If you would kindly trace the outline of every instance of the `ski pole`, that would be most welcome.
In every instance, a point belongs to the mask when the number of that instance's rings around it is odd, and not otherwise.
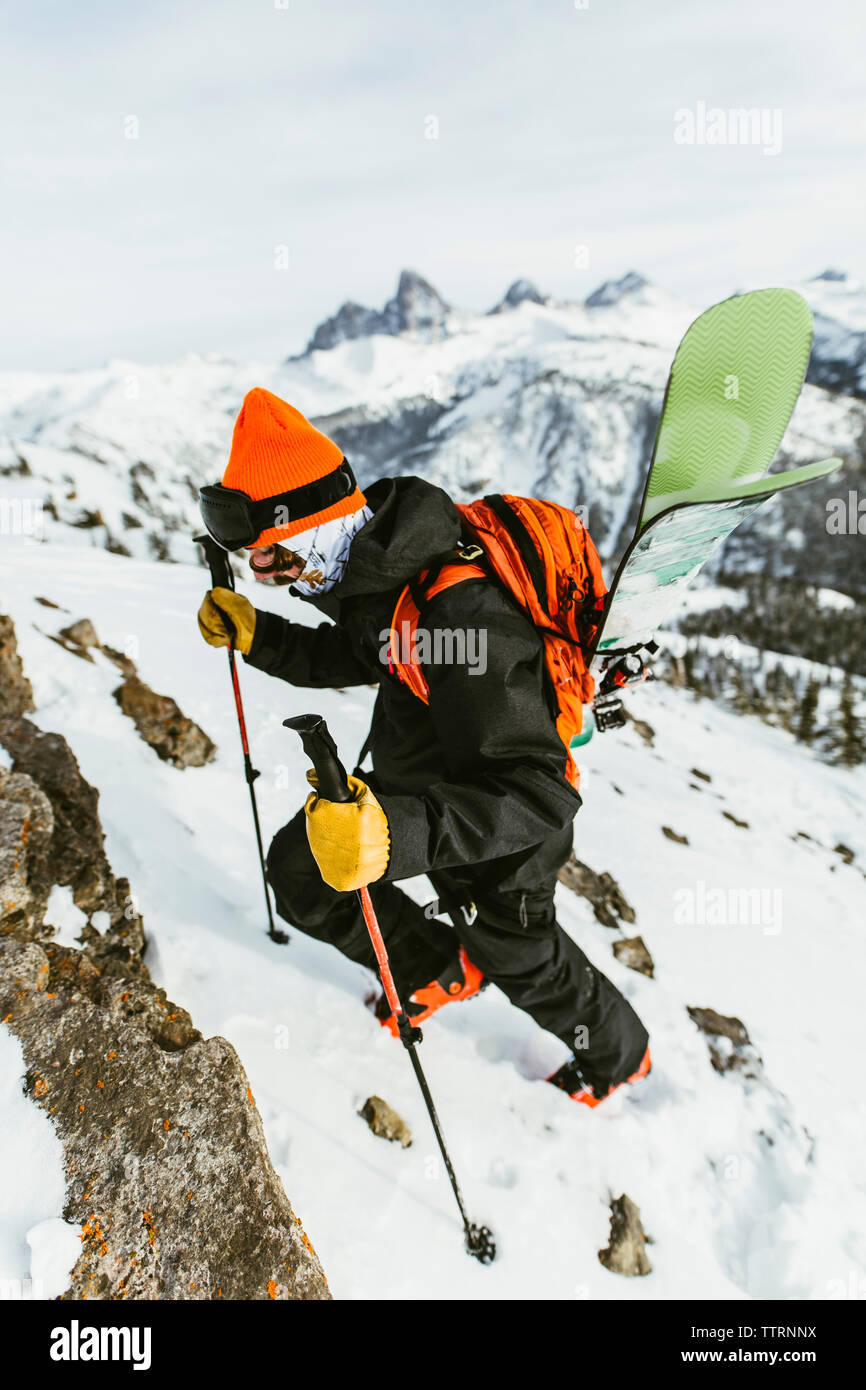
[[[368,888],[364,886],[358,890],[358,897],[376,958],[384,991],[397,1022],[400,1038],[407,1051],[427,1109],[463,1222],[467,1251],[483,1264],[492,1263],[496,1253],[495,1242],[489,1228],[470,1222],[447,1148],[438,1115],[415,1046],[423,1040],[421,1030],[412,1025],[402,1005],[393,977],[386,949]],[[352,799],[346,773],[324,719],[315,713],[283,720],[284,725],[298,733],[317,774],[319,795],[330,801],[345,802]]]
[[[236,664],[234,638],[232,638],[228,650],[229,666],[243,754],[245,777],[249,790],[268,919],[268,937],[278,944],[286,944],[289,940],[287,933],[275,927],[267,878],[262,839],[254,783],[261,773],[252,766],[247,734],[245,718]],[[223,587],[235,590],[234,578],[226,552],[208,534],[193,537],[194,541],[203,547],[210,572],[212,587]],[[226,617],[225,621],[230,624],[230,620]]]

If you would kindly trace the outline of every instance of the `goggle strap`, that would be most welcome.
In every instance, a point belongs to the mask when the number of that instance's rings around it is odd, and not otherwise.
[[[203,519],[214,538],[219,540],[211,524],[221,511],[228,520],[241,507],[253,533],[248,539],[228,538],[237,542],[236,548],[253,544],[260,534],[279,525],[292,524],[326,509],[348,496],[355,490],[356,480],[347,459],[343,459],[340,465],[330,473],[305,485],[264,499],[254,500],[240,490],[224,488],[220,483],[200,489]],[[285,518],[278,523],[275,515],[278,509],[285,509]]]

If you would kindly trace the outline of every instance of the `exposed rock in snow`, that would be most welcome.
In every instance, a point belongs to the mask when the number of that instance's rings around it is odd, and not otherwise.
[[[100,644],[95,628],[89,619],[83,618],[66,627],[61,629],[58,635],[66,639],[69,643],[82,648],[99,648]]]
[[[686,835],[677,832],[669,826],[661,826],[662,832],[666,838],[676,843],[683,845],[689,845],[689,840]]]
[[[761,1060],[751,1042],[745,1025],[737,1017],[721,1015],[713,1009],[687,1006],[687,1012],[694,1023],[710,1040],[708,1044],[711,1063],[716,1072],[741,1071],[747,1077],[754,1078],[760,1074]]]
[[[646,1237],[642,1226],[639,1208],[626,1193],[611,1201],[611,1217],[609,1246],[598,1252],[599,1261],[612,1272],[627,1276],[644,1276],[651,1273],[652,1267],[646,1252]]]
[[[130,675],[113,693],[120,707],[133,721],[142,739],[165,761],[180,769],[203,766],[213,758],[216,752],[216,746],[200,727],[183,714],[176,702],[170,697],[156,693],[136,675]]]
[[[621,922],[633,923],[636,919],[635,911],[628,902],[615,879],[607,872],[598,873],[577,859],[573,853],[559,872],[558,879],[575,893],[591,902],[597,920],[607,927],[618,928]]]
[[[634,716],[630,710],[625,706],[623,706],[623,713],[626,723],[630,725],[644,742],[652,748],[655,735],[653,727],[646,721]]]
[[[369,1097],[359,1113],[365,1119],[373,1133],[387,1140],[400,1143],[404,1149],[412,1145],[412,1133],[400,1115],[380,1097],[374,1095]]]
[[[650,978],[654,977],[654,963],[652,957],[641,935],[630,938],[617,940],[613,944],[613,953],[617,960],[628,968],[636,971]]]

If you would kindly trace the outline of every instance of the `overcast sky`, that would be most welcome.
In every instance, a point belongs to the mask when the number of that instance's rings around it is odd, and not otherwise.
[[[744,285],[803,278],[833,264],[860,276],[864,267],[863,0],[589,0],[587,9],[570,0],[276,0],[85,0],[2,3],[2,312],[0,367],[38,369],[94,365],[115,357],[160,362],[192,350],[271,360],[302,348],[314,326],[347,298],[381,306],[404,265],[418,269],[454,304],[484,310],[521,274],[556,296],[582,298],[602,280],[633,268],[701,305]],[[677,144],[675,112],[711,108],[781,111],[781,150],[768,155],[761,144]]]

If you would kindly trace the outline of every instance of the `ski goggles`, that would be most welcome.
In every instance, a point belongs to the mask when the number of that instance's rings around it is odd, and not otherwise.
[[[202,487],[199,491],[199,507],[203,522],[210,536],[225,550],[232,551],[253,546],[260,535],[270,529],[291,525],[328,508],[352,494],[358,484],[345,457],[337,468],[322,478],[283,493],[259,500],[252,499],[243,491],[227,488],[219,483]]]

